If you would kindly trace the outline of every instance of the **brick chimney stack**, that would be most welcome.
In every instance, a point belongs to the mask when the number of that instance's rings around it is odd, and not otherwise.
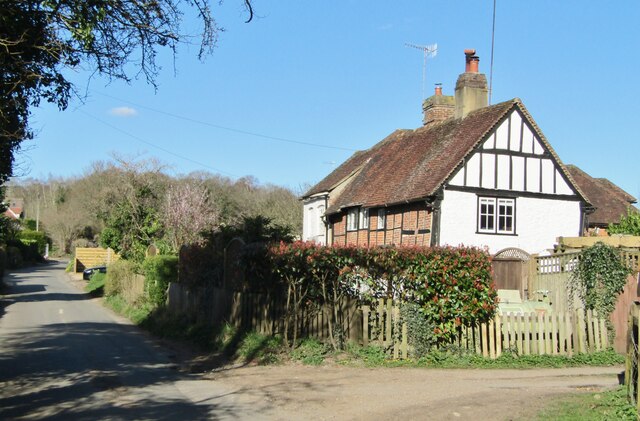
[[[479,57],[475,55],[476,51],[473,49],[468,49],[464,51],[465,55],[465,72],[458,77],[455,90],[455,107],[454,118],[460,118],[464,117],[470,112],[488,105],[488,88],[486,76],[479,72]]]
[[[442,94],[442,84],[438,83],[435,87],[434,95],[425,100],[423,104],[423,109],[424,115],[423,124],[426,126],[448,119],[454,116],[455,101],[453,96],[446,96]]]

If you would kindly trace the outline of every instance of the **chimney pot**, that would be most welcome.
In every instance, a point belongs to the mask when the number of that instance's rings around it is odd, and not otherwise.
[[[438,96],[442,96],[442,84],[438,83],[435,87],[435,95]]]
[[[472,57],[476,55],[476,50],[474,49],[466,49],[464,50],[465,58],[465,73],[471,72],[470,71],[470,62]]]
[[[479,69],[479,57],[477,56],[473,56],[469,58],[468,65],[468,72],[473,73],[478,73]]]

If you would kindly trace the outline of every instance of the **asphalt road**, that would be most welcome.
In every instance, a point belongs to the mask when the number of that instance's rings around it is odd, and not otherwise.
[[[55,263],[15,272],[4,277],[9,288],[0,299],[0,419],[129,420],[146,420],[255,419],[261,416],[243,402],[240,391],[178,372],[171,363],[168,351],[154,344],[134,327],[69,285],[62,264]]]

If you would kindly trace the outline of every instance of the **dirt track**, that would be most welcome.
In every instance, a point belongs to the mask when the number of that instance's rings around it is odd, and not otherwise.
[[[313,367],[297,365],[248,367],[212,372],[204,377],[229,390],[233,390],[238,399],[256,406],[265,419],[286,420],[300,419],[331,420],[399,419],[428,420],[464,419],[477,420],[502,420],[526,418],[534,415],[553,399],[564,394],[579,392],[595,392],[616,387],[622,367],[597,367],[527,370],[477,370],[407,369],[403,368],[375,369],[347,367],[336,365]]]
[[[366,420],[391,419],[414,420],[495,420],[528,419],[561,395],[579,392],[597,392],[615,387],[619,384],[618,375],[625,371],[623,366],[517,370],[466,369],[359,368],[332,364],[316,367],[292,364],[277,366],[250,366],[235,368],[205,369],[205,373],[190,376],[201,379],[198,383],[199,393],[213,393],[220,399],[230,399],[236,403],[238,408],[250,408],[248,412],[236,413],[233,419],[272,420]],[[186,369],[192,356],[191,351],[170,346],[178,364]],[[71,281],[79,290],[84,286],[84,282],[76,278]]]

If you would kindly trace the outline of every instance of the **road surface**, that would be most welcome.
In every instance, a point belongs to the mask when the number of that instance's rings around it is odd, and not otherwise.
[[[21,270],[5,276],[5,282],[9,287],[0,303],[0,419],[17,419],[138,420],[149,419],[156,420],[245,419],[259,417],[250,407],[244,407],[235,396],[237,390],[220,387],[214,382],[178,372],[169,359],[170,352],[159,347],[146,338],[138,329],[104,308],[70,285],[62,264],[54,264]]]

